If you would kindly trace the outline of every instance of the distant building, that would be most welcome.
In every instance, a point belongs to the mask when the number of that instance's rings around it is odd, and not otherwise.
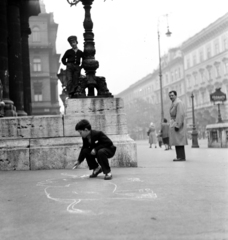
[[[147,102],[150,103],[152,108],[150,110],[146,109],[148,113],[146,117],[145,115],[148,127],[151,121],[154,122],[158,132],[159,131],[161,119],[161,97],[160,84],[159,69],[155,69],[152,74],[150,74],[133,84],[128,88],[115,96],[120,97],[124,99],[124,103],[127,110],[130,107],[134,108],[136,98],[137,99],[142,99]],[[162,81],[164,116],[165,118],[169,119],[169,111],[170,101],[168,95],[169,91],[176,90],[179,98],[180,97],[185,103],[186,101],[185,93],[186,89],[184,78],[184,69],[182,53],[179,47],[170,49],[168,53],[162,57],[161,61],[162,71]],[[133,134],[137,136],[142,136],[146,137],[145,129],[143,134],[141,133],[142,129],[142,121],[139,121],[137,127],[129,130],[130,133],[136,129],[138,129],[138,132]],[[145,114],[141,112],[141,115]]]
[[[32,32],[29,38],[30,64],[31,79],[32,105],[32,115],[51,115],[60,114],[60,110],[58,94],[58,80],[56,75],[58,71],[60,64],[59,62],[60,54],[56,54],[56,45],[55,47],[58,24],[55,23],[53,19],[53,13],[46,13],[45,7],[43,1],[40,1],[41,13],[37,16],[31,17],[29,21],[30,27]]]
[[[192,125],[192,109],[191,94],[194,94],[195,111],[196,123],[199,131],[204,132],[207,124],[214,123],[217,121],[218,115],[218,108],[210,102],[210,93],[214,92],[216,88],[221,88],[221,90],[228,95],[228,13],[223,16],[195,35],[182,44],[182,50],[184,57],[184,62],[186,87],[187,103],[188,108],[187,117],[188,125]],[[228,102],[221,106],[222,119],[228,119]]]
[[[171,49],[161,58],[162,74],[162,82],[164,113],[165,118],[169,118],[169,109],[170,101],[168,98],[168,92],[171,90],[176,90],[178,95],[186,105],[187,111],[187,121],[188,129],[192,128],[192,109],[191,94],[194,94],[196,116],[196,123],[200,134],[205,132],[206,124],[217,122],[218,112],[217,107],[210,102],[210,93],[214,92],[216,88],[220,88],[228,97],[228,13],[186,41],[179,47]],[[157,111],[153,111],[153,118],[148,120],[148,122],[152,120],[159,125],[161,114],[159,114],[161,107],[160,84],[158,68],[150,74],[133,84],[128,88],[115,96],[120,97],[124,99],[125,106],[134,108],[134,99],[141,98],[154,106]],[[228,100],[221,108],[223,120],[228,120]]]

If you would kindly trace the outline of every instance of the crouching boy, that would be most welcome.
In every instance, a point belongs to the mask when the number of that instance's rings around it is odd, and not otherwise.
[[[102,131],[92,130],[91,125],[88,120],[84,119],[83,119],[76,124],[75,130],[79,132],[81,136],[83,141],[83,145],[79,155],[78,159],[75,163],[73,169],[77,168],[82,161],[83,163],[84,159],[86,159],[88,166],[90,170],[93,170],[92,175],[91,173],[90,178],[94,178],[98,176],[102,171],[105,175],[104,180],[108,180],[112,179],[111,169],[110,168],[108,158],[109,158],[113,157],[116,151],[116,147],[113,144],[113,143]]]

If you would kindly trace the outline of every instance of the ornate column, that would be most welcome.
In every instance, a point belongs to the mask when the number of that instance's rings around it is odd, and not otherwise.
[[[95,59],[95,52],[96,54],[94,39],[94,35],[92,31],[93,27],[93,23],[92,21],[90,12],[92,3],[93,3],[93,0],[82,0],[82,4],[84,5],[85,13],[85,18],[83,24],[85,30],[84,37],[84,51],[85,57],[83,61],[82,66],[85,70],[88,82],[87,81],[88,87],[88,96],[94,96],[94,88],[96,84],[95,76],[96,70],[99,66],[99,62]]]
[[[0,3],[0,10],[1,8],[0,19],[1,24],[0,27],[0,75],[0,79],[2,83],[3,87],[3,102],[5,103],[4,112],[3,116],[14,116],[17,114],[14,110],[13,102],[9,99],[9,91],[8,70],[8,36],[7,15],[7,0],[1,0]]]
[[[32,114],[31,101],[32,103],[31,96],[31,87],[30,70],[29,51],[29,43],[28,38],[31,33],[31,29],[29,27],[29,17],[28,12],[29,14],[28,2],[23,2],[21,3],[20,12],[21,17],[20,22],[21,26],[22,46],[22,60],[23,78],[23,82],[24,102],[24,109],[27,114],[30,115]]]
[[[22,63],[22,53],[21,36],[20,13],[20,1],[12,0],[8,0],[8,19],[9,43],[8,47],[9,61],[9,89],[10,97],[14,102],[18,116],[25,116],[27,115],[24,110],[23,78]]]

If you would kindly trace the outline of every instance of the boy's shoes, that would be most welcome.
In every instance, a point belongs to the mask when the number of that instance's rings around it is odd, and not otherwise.
[[[94,169],[92,174],[88,177],[93,178],[94,178],[98,176],[98,173],[99,175],[102,171],[102,169],[100,165],[98,168]]]
[[[76,169],[80,164],[77,160],[75,163],[76,164],[74,164],[72,169]]]
[[[107,173],[104,178],[104,180],[111,180],[112,178],[112,174],[111,173]]]

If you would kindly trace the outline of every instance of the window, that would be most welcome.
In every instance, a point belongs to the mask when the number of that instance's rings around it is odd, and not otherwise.
[[[209,46],[207,46],[207,58],[209,59],[211,56],[211,47]]]
[[[195,94],[194,101],[195,99],[195,105],[198,106],[198,94]]]
[[[220,77],[220,63],[219,62],[215,62],[215,65],[214,63],[216,70],[216,76],[217,78]]]
[[[35,42],[40,42],[41,41],[40,30],[38,27],[34,27],[33,29],[32,27],[32,41]]]
[[[223,39],[223,50],[227,50],[228,48],[228,38],[225,36]]]
[[[204,82],[205,78],[204,80],[204,69],[200,69],[200,78],[201,82]]]
[[[181,70],[179,66],[178,71],[178,77],[181,78]]]
[[[33,88],[34,86],[34,101],[37,102],[42,101],[43,100],[42,91],[42,83],[34,83]]]
[[[171,82],[175,81],[174,80],[174,75],[172,71],[171,73]]]
[[[167,73],[166,75],[166,83],[167,85],[169,81],[169,77]]]
[[[178,77],[178,70],[176,68],[175,73],[175,78],[177,81]]]
[[[187,68],[190,68],[190,59],[187,59]]]
[[[194,80],[194,85],[198,84],[198,76],[197,72],[193,72]]]
[[[202,92],[202,103],[206,102],[205,101],[205,92]]]
[[[196,65],[197,63],[196,54],[194,54],[193,57],[193,65]]]
[[[218,54],[219,54],[219,42],[217,40],[214,44],[215,55]]]
[[[218,135],[216,130],[212,130],[211,133],[212,141],[217,141],[218,143]]]
[[[203,62],[204,58],[202,49],[199,53],[199,56],[200,62]]]
[[[41,59],[39,58],[34,58],[33,61],[33,71],[36,72],[40,72],[41,70]]]
[[[211,80],[212,79],[211,72],[212,66],[209,65],[205,68],[207,68],[208,74],[208,80]]]
[[[187,86],[190,87],[191,85],[191,75],[187,75]]]

